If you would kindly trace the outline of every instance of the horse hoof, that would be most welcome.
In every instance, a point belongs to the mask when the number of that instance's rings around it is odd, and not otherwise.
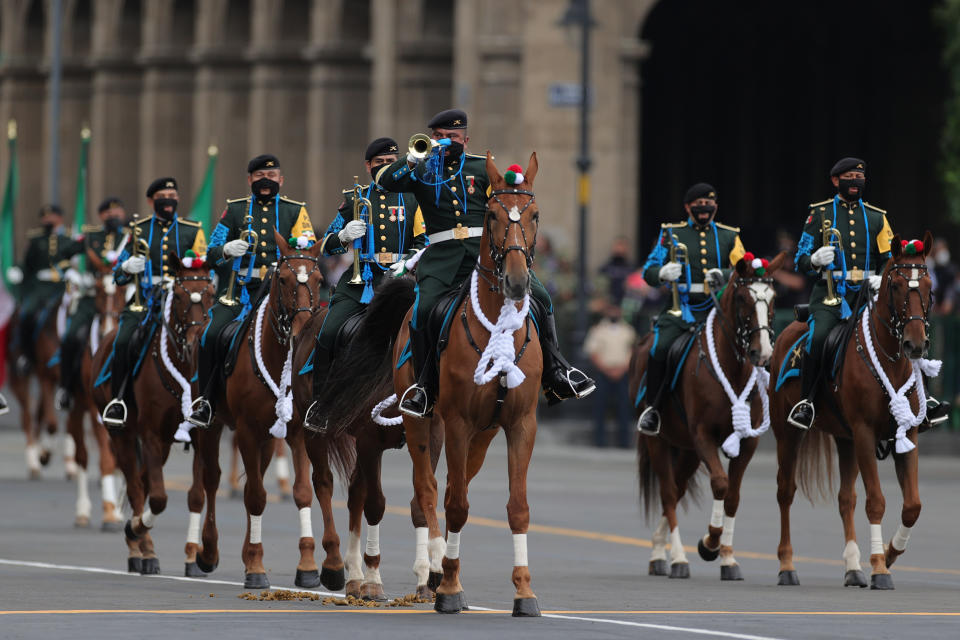
[[[218,565],[218,561],[216,561],[211,564],[206,563],[198,552],[196,559],[196,565],[203,573],[207,574],[211,573],[216,569]]]
[[[668,575],[666,559],[659,559],[657,560],[651,560],[648,569],[648,575],[657,576],[664,576]]]
[[[361,592],[362,580],[351,580],[346,584],[345,589],[345,595],[348,597],[352,596],[359,599],[361,596]]]
[[[318,570],[312,570],[304,571],[297,568],[295,579],[295,586],[303,588],[314,588],[322,584]]]
[[[541,613],[536,596],[531,598],[514,598],[512,617],[540,617]]]
[[[707,562],[716,560],[719,555],[719,546],[713,550],[709,549],[705,544],[702,538],[698,541],[698,552],[701,558]]]
[[[101,531],[108,533],[115,533],[120,531],[124,529],[123,523],[118,521],[104,521],[101,525]]]
[[[238,500],[243,499],[243,490],[238,488],[231,488],[229,496],[230,500]]]
[[[789,570],[787,571],[780,571],[778,577],[778,585],[785,586],[797,586],[800,584],[797,572],[794,570]]]
[[[871,581],[870,590],[894,590],[894,587],[892,579],[892,575],[887,573],[888,574],[871,574]]]
[[[368,583],[361,587],[361,600],[382,603],[388,600],[383,589],[382,584]]]
[[[138,557],[128,557],[128,573],[141,573],[142,567],[142,558]]]
[[[42,476],[40,470],[36,469],[31,469],[28,474],[28,479],[33,481],[40,480]]]
[[[270,585],[265,573],[246,573],[244,580],[244,589],[269,589]]]
[[[465,600],[462,591],[455,594],[445,594],[437,593],[434,608],[437,613],[454,614],[459,613],[466,608]]]
[[[345,572],[343,568],[337,569],[330,569],[326,567],[322,567],[320,573],[320,583],[330,591],[338,591],[344,588],[345,582]]]
[[[160,567],[158,558],[155,557],[151,558],[143,558],[140,573],[143,575],[155,575],[160,574]]]
[[[185,571],[184,573],[185,577],[198,578],[205,577],[206,574],[200,569],[197,562],[185,562]]]
[[[89,517],[85,516],[79,516],[75,519],[74,526],[76,528],[90,528],[90,521]]]
[[[733,565],[721,566],[721,581],[741,581],[744,579],[739,565],[734,563]]]
[[[686,562],[679,562],[671,565],[671,568],[669,577],[672,579],[687,579],[690,577],[689,564]]]
[[[436,572],[430,571],[429,573],[427,585],[431,590],[435,592],[439,586],[442,580],[443,575],[442,572]]]
[[[416,591],[416,595],[418,599],[432,600],[435,595],[434,591],[430,589],[428,585],[418,585]]]
[[[864,588],[868,586],[868,584],[864,573],[860,570],[849,570],[845,572],[844,587],[857,587]]]
[[[42,466],[47,466],[52,458],[50,450],[42,452],[39,456],[39,461]]]

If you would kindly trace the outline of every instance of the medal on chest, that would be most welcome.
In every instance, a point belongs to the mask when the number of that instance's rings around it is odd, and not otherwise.
[[[475,183],[475,176],[465,176],[468,183],[467,190],[468,194],[472,195],[476,192]]]

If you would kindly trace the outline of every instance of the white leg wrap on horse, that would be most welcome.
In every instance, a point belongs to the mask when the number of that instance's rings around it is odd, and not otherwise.
[[[652,538],[652,545],[651,560],[666,560],[666,547],[668,536],[668,521],[664,515],[660,520],[657,527],[654,531]]]
[[[871,555],[884,554],[881,524],[871,524],[870,527],[871,549]]]
[[[371,557],[380,555],[380,549],[379,524],[375,525],[368,525],[367,530],[366,548],[365,551],[366,555],[371,556]]]
[[[91,502],[88,489],[87,480],[87,474],[86,470],[78,468],[76,472],[77,492],[76,515],[89,518],[91,511]]]
[[[679,531],[679,525],[671,531],[670,537],[671,551],[670,556],[671,564],[688,562],[681,541]]]
[[[446,542],[443,537],[439,536],[429,541],[428,550],[429,550],[430,566],[430,570],[434,572],[442,572],[442,559],[446,552]]]
[[[300,538],[312,538],[313,536],[312,530],[311,509],[310,507],[304,507],[299,510],[300,530]]]
[[[40,446],[42,450],[49,451],[53,450],[53,439],[49,433],[44,429],[40,435]]]
[[[76,454],[76,443],[73,437],[68,434],[65,438],[64,443],[64,456],[72,462]]]
[[[105,503],[117,504],[117,500],[116,481],[113,475],[111,474],[101,477],[100,486],[101,484],[102,501]]]
[[[735,527],[735,518],[724,515],[722,523],[723,531],[720,537],[720,544],[723,546],[727,546],[732,547]]]
[[[716,528],[720,528],[723,526],[724,510],[724,501],[720,500],[714,500],[713,503],[710,522],[710,526]]]
[[[250,527],[249,536],[249,544],[262,544],[262,515],[249,515],[249,522]]]
[[[449,559],[459,559],[460,543],[461,532],[449,532],[447,538],[446,550],[444,555]]]
[[[418,586],[425,585],[428,580],[429,564],[428,549],[428,541],[429,531],[427,527],[417,527],[415,530],[415,561],[413,569],[417,579]]]
[[[188,527],[186,541],[189,544],[200,544],[200,534],[202,513],[189,512]]]
[[[376,568],[365,566],[363,576],[363,584],[378,584],[382,585],[382,579],[378,568]]]
[[[861,570],[861,552],[855,540],[851,540],[846,543],[843,553],[843,558],[845,565],[845,570],[850,571]]]
[[[290,478],[290,474],[288,460],[286,456],[281,457],[279,455],[275,460],[277,480],[286,480]]]
[[[514,558],[514,567],[528,566],[527,539],[527,534],[513,534]]]
[[[347,581],[362,580],[364,576],[362,569],[363,561],[361,552],[360,535],[351,531],[348,533],[348,546],[346,556],[344,560],[347,571]],[[424,562],[426,566],[426,546],[424,543]]]
[[[912,527],[907,527],[901,524],[898,529],[891,542],[893,548],[900,552],[904,551],[911,533]]]
[[[149,529],[153,527],[155,523],[155,514],[153,514],[148,504],[144,509],[144,510],[141,516],[141,522],[142,526]]]
[[[39,446],[35,444],[27,446],[25,453],[26,464],[29,471],[39,471],[41,467],[40,462]]]

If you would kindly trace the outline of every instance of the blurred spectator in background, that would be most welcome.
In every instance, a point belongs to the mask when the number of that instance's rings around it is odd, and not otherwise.
[[[807,285],[804,275],[796,272],[793,267],[796,250],[796,242],[792,234],[784,229],[776,231],[776,252],[772,255],[766,256],[771,259],[781,252],[786,251],[788,255],[788,260],[785,264],[785,268],[779,269],[772,274],[776,296],[774,303],[774,332],[778,335],[788,324],[794,320],[794,306],[806,302],[805,296]]]
[[[638,269],[630,274],[625,281],[625,294],[621,306],[624,320],[632,326],[641,335],[649,331],[652,316],[656,314],[660,306],[663,290],[657,287],[651,287],[643,278],[642,271]]]
[[[584,345],[584,351],[590,358],[596,370],[597,390],[593,397],[594,417],[594,445],[600,447],[607,446],[606,417],[608,409],[614,409],[616,416],[616,429],[617,447],[628,448],[632,446],[632,435],[631,404],[628,389],[628,379],[629,365],[637,334],[632,327],[623,320],[620,307],[610,302],[606,307],[604,317],[588,331]]]
[[[947,241],[942,238],[936,238],[933,242],[930,253],[927,258],[927,263],[933,286],[934,313],[946,315],[951,313],[956,309],[957,288],[960,283],[957,278],[957,267],[952,261]]]
[[[577,305],[575,300],[577,285],[576,275],[570,261],[555,248],[555,244],[546,232],[540,232],[537,237],[536,254],[534,267],[538,278],[550,294],[553,301],[561,351],[571,353],[579,350],[579,345],[571,345],[571,334],[576,324]]]
[[[629,258],[629,244],[625,237],[617,237],[612,244],[610,257],[600,269],[600,273],[607,279],[607,291],[610,301],[620,307],[625,294],[625,283],[629,275],[637,268]]]

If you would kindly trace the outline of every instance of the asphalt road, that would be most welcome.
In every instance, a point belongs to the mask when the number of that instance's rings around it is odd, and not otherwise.
[[[921,463],[922,513],[906,550],[892,570],[896,591],[884,592],[842,587],[842,534],[835,501],[815,506],[798,497],[793,513],[793,537],[801,587],[777,587],[778,512],[775,497],[775,461],[765,446],[747,472],[734,543],[746,580],[721,584],[718,564],[704,562],[690,549],[691,579],[677,580],[647,576],[650,529],[639,512],[634,455],[630,451],[592,449],[561,444],[549,424],[544,425],[529,475],[531,522],[529,553],[533,584],[545,616],[539,619],[512,619],[512,542],[506,523],[506,451],[499,435],[470,491],[471,515],[461,541],[462,580],[471,610],[457,616],[440,616],[427,603],[405,608],[358,609],[313,601],[249,601],[242,598],[241,538],[246,527],[242,503],[223,494],[218,504],[222,559],[218,570],[204,579],[182,578],[189,456],[177,449],[166,469],[172,499],[153,531],[163,575],[147,577],[126,574],[126,550],[121,534],[100,533],[97,473],[91,472],[95,525],[89,529],[73,528],[74,485],[64,480],[62,456],[56,455],[40,482],[26,480],[22,438],[11,415],[0,417],[0,638],[216,637],[259,638],[312,636],[407,637],[642,638],[837,638],[960,637],[960,558],[955,543],[960,503],[958,459],[924,451]],[[383,480],[389,507],[381,528],[382,574],[389,597],[413,592],[413,533],[408,515],[410,464],[406,451],[387,452]],[[295,505],[275,498],[267,506],[263,525],[264,561],[273,588],[293,588],[299,525]],[[684,544],[694,546],[709,520],[709,498],[680,516]],[[888,507],[883,534],[889,540],[899,520],[900,495],[890,461],[882,465]],[[857,513],[860,548],[869,551],[868,529],[861,498]],[[337,522],[345,550],[346,512],[342,488],[337,494]],[[321,524],[315,508],[314,531],[319,538]]]

